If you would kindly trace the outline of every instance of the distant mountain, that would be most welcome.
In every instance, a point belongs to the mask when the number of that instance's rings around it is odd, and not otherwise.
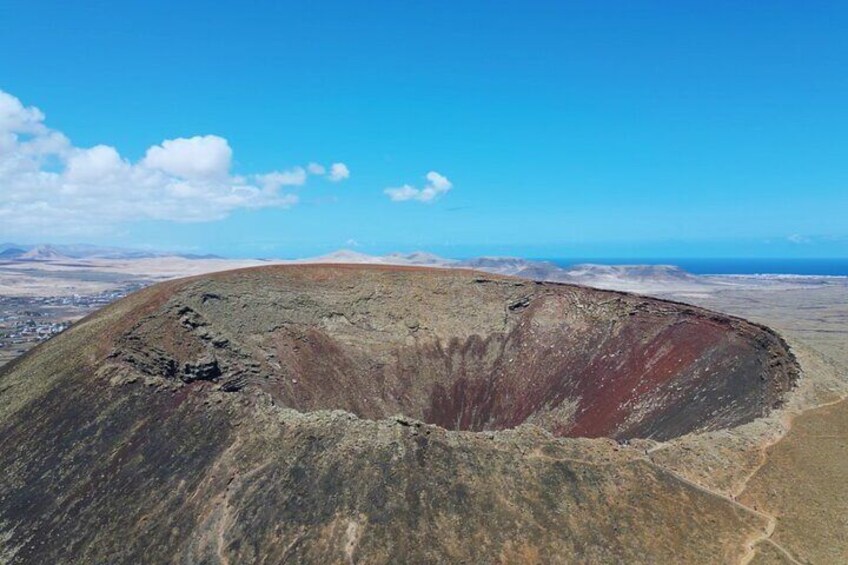
[[[0,243],[0,253],[4,253],[8,250],[16,250],[25,251],[32,247],[11,242]]]
[[[615,279],[625,278],[630,280],[644,282],[699,282],[698,277],[676,266],[670,265],[611,265],[589,264],[579,264],[568,267],[565,271],[566,276],[573,280],[608,278]]]
[[[16,259],[23,261],[39,261],[62,260],[68,259],[68,257],[59,251],[57,248],[50,245],[40,245],[29,250],[17,256]]]
[[[54,245],[54,247],[68,257],[79,259],[135,259],[155,257],[164,255],[161,253],[131,249],[100,246],[88,244],[70,244],[66,245]]]
[[[515,274],[533,265],[532,261],[525,259],[513,257],[480,257],[463,260],[456,264],[459,267],[486,270],[492,270],[502,274]]]
[[[417,251],[408,254],[394,253],[382,257],[383,262],[394,264],[425,266],[453,266],[459,263],[457,260],[444,258],[428,252]]]
[[[445,258],[428,252],[418,251],[407,253],[396,252],[381,256],[368,254],[348,249],[342,249],[322,256],[281,262],[288,263],[336,263],[398,265],[474,269],[496,274],[515,276],[533,280],[568,283],[610,289],[627,290],[637,292],[654,292],[671,288],[690,290],[698,290],[716,283],[708,277],[698,277],[674,265],[624,265],[578,264],[563,267],[549,261],[534,260],[517,257],[479,257],[461,260]],[[157,252],[82,244],[49,244],[32,246],[3,243],[0,247],[0,259],[20,261],[117,260],[130,260],[163,257],[179,257],[192,260],[217,259],[222,257],[210,254],[182,254]]]
[[[477,269],[499,274],[510,275],[539,280],[558,280],[557,277],[564,273],[563,269],[548,261],[537,261],[513,257],[481,257],[462,261],[456,264],[457,267]]]
[[[459,264],[458,260],[448,259],[430,253],[418,251],[406,254],[400,253],[394,253],[383,256],[370,255],[356,251],[343,249],[321,256],[297,260],[294,262],[317,263],[341,263],[364,264],[408,265],[421,266],[454,266]]]
[[[381,257],[366,254],[346,249],[342,249],[328,254],[312,258],[308,258],[296,260],[295,262],[316,263],[347,263],[362,264],[379,263],[383,262]]]
[[[13,259],[18,257],[26,253],[26,250],[21,248],[15,247],[7,247],[0,251],[0,259]]]
[[[474,269],[496,274],[516,276],[533,280],[560,282],[603,288],[642,291],[659,286],[686,288],[703,287],[711,282],[672,265],[620,265],[578,264],[563,268],[549,261],[532,260],[516,257],[481,257],[462,260],[449,259],[425,252],[416,252],[407,254],[395,253],[382,256],[370,255],[350,250],[341,250],[322,256],[300,260],[295,262],[407,265]]]
[[[11,259],[32,260],[102,259],[121,260],[140,259],[162,257],[180,257],[188,259],[217,259],[221,257],[211,254],[202,254],[162,252],[85,244],[51,244],[25,245],[6,242],[0,244],[0,258]]]

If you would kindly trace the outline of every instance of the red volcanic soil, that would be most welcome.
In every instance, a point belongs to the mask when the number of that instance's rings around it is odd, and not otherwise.
[[[277,404],[303,412],[341,408],[364,418],[379,419],[401,413],[451,430],[500,430],[531,422],[559,436],[667,439],[693,431],[719,429],[750,421],[777,406],[798,375],[797,365],[784,342],[767,328],[690,306],[621,293],[564,285],[532,282],[466,271],[374,266],[327,265],[271,267],[234,271],[173,282],[150,288],[138,307],[115,323],[101,346],[113,369],[193,387],[215,387],[228,392],[263,391]]]

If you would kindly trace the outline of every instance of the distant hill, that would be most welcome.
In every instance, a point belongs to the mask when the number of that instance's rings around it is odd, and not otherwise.
[[[321,263],[343,263],[366,264],[381,262],[382,258],[347,249],[341,249],[318,257],[296,260],[296,262]]]
[[[26,253],[26,250],[16,247],[9,247],[0,251],[0,258],[5,259],[13,259],[18,257]]]
[[[535,262],[526,259],[514,257],[480,257],[476,258],[468,259],[459,262],[456,266],[467,268],[488,270],[492,270],[502,274],[516,274],[525,269],[534,266]]]
[[[703,279],[684,270],[679,267],[671,265],[617,265],[579,264],[568,267],[563,273],[563,279],[580,284],[596,284],[600,282],[606,282],[610,283],[624,280],[641,283],[672,283],[703,284]]]
[[[294,262],[407,265],[474,269],[502,275],[516,276],[533,280],[558,282],[612,289],[618,289],[643,292],[662,286],[695,290],[713,284],[708,278],[696,276],[674,265],[621,265],[579,264],[563,267],[549,261],[535,260],[516,257],[481,257],[459,260],[444,258],[427,252],[396,253],[380,256],[370,255],[350,250],[341,250],[322,256],[298,260]]]
[[[566,272],[571,276],[595,276],[608,275],[620,276],[625,275],[632,278],[645,279],[661,279],[688,280],[696,277],[679,267],[672,265],[613,265],[591,264],[577,264],[567,268]]]
[[[514,257],[479,257],[460,260],[443,257],[422,251],[407,253],[396,252],[385,255],[372,255],[349,249],[341,249],[324,255],[281,262],[372,264],[474,269],[496,274],[516,276],[533,280],[558,282],[637,292],[655,292],[661,287],[696,291],[715,284],[710,278],[694,275],[674,265],[625,265],[577,264],[563,267],[552,262]],[[222,259],[211,254],[181,254],[100,246],[85,244],[47,244],[32,246],[0,243],[0,259],[16,261],[121,260],[176,257],[193,260]],[[272,263],[280,260],[266,259]]]
[[[396,264],[427,266],[451,266],[459,263],[457,260],[444,258],[431,253],[418,251],[407,254],[394,253],[384,256],[383,261],[387,263]]]
[[[125,260],[175,256],[190,259],[217,259],[222,257],[212,254],[175,253],[103,246],[88,244],[48,244],[30,245],[10,243],[0,243],[0,258],[43,261],[50,260],[85,259],[102,259]]]
[[[430,253],[419,251],[406,254],[402,253],[393,253],[382,256],[371,255],[351,250],[343,249],[321,256],[299,260],[295,262],[316,263],[337,263],[370,264],[404,265],[427,266],[447,266],[460,265],[458,261],[441,257]]]
[[[29,250],[17,256],[17,260],[30,261],[39,261],[60,260],[69,259],[66,255],[62,254],[58,249],[50,245],[40,245]]]

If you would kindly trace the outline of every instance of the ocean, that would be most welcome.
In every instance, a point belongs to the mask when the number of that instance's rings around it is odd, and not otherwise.
[[[583,263],[590,263],[610,265],[623,264],[664,264],[677,266],[693,274],[704,275],[712,274],[721,275],[796,275],[819,276],[848,276],[848,258],[819,259],[777,258],[628,258],[624,259],[612,258],[548,258],[544,259],[562,267]]]

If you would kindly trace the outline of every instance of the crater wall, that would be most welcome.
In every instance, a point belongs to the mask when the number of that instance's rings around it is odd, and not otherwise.
[[[761,416],[779,404],[797,375],[797,365],[782,340],[767,328],[686,305],[615,292],[558,284],[532,282],[465,271],[363,266],[300,266],[242,270],[185,281],[166,296],[146,305],[147,311],[113,337],[111,361],[143,374],[193,384],[208,383],[233,392],[254,388],[268,393],[279,405],[305,412],[338,408],[372,420],[400,414],[453,430],[501,430],[532,422],[558,436],[666,439],[687,433],[734,426]]]

